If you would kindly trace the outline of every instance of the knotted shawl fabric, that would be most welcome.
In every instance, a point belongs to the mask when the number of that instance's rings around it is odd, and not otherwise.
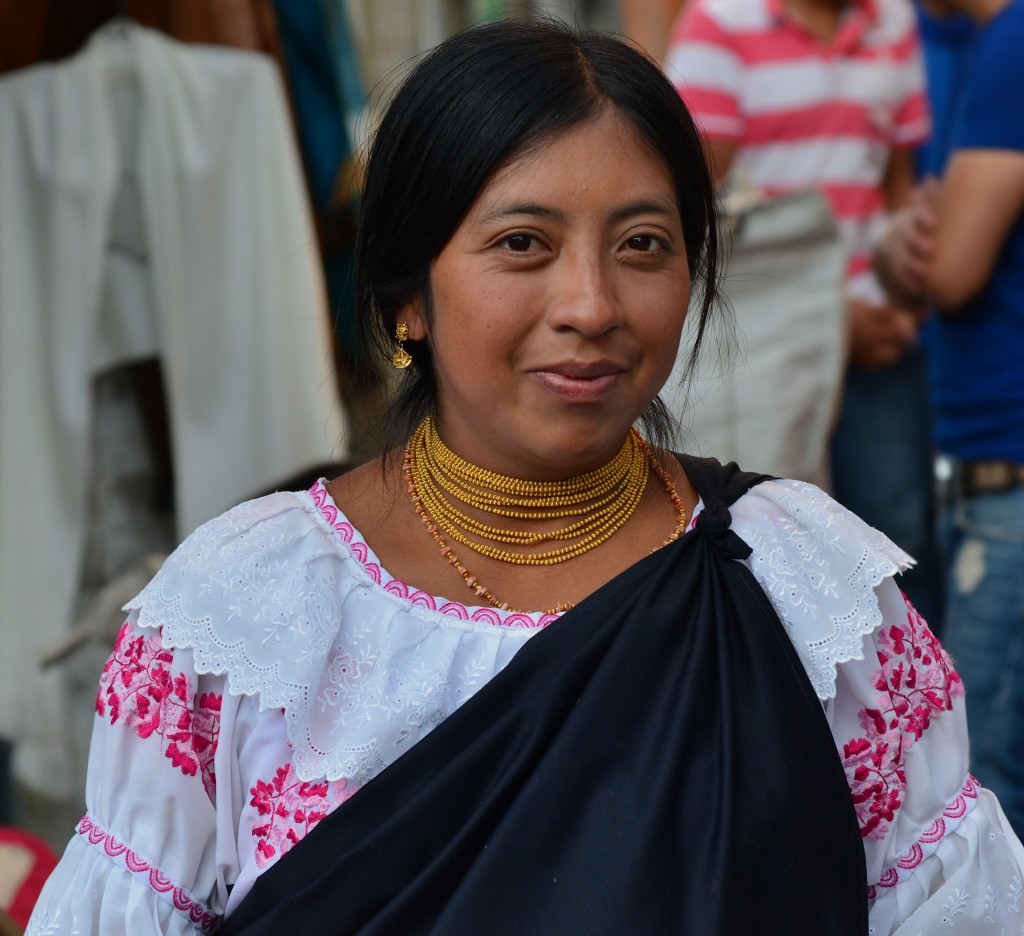
[[[861,936],[868,931],[863,849],[847,784],[821,707],[778,617],[746,566],[737,561],[751,551],[730,528],[728,506],[761,479],[710,460],[679,457],[706,504],[694,530],[625,571],[528,642],[505,669],[449,718],[350,799],[261,877],[220,931],[224,936],[291,933],[372,936],[535,936],[799,934]]]

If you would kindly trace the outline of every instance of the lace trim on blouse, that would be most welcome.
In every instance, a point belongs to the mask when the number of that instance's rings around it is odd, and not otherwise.
[[[131,621],[144,628],[161,629],[164,647],[192,650],[196,672],[225,675],[229,693],[257,697],[260,709],[282,708],[299,780],[346,778],[360,787],[446,717],[502,669],[544,620],[498,611],[474,617],[475,609],[464,608],[467,616],[437,610],[453,603],[406,594],[380,569],[380,583],[367,565],[376,559],[354,533],[348,542],[335,525],[348,522],[326,498],[321,501],[335,512],[330,520],[310,492],[277,494],[244,503],[195,530],[127,609]]]
[[[882,624],[882,613],[874,589],[886,579],[912,566],[915,561],[882,534],[812,485],[795,481],[767,481],[757,486],[732,506],[732,528],[754,550],[748,561],[753,574],[767,594],[791,638],[819,698],[823,701],[834,697],[837,665],[864,657],[864,639]]]

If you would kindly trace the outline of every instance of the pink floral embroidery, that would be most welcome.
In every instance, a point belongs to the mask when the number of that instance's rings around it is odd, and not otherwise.
[[[158,632],[152,635],[135,632],[129,622],[125,622],[118,634],[114,649],[103,670],[96,702],[96,712],[101,717],[108,717],[112,725],[120,721],[141,738],[145,739],[155,735],[161,739],[165,756],[186,776],[200,775],[208,796],[213,800],[216,787],[214,765],[220,722],[221,696],[211,693],[203,693],[196,702],[190,678],[185,672],[171,673],[172,653],[161,646]]]
[[[439,608],[436,598],[428,593],[412,588],[400,580],[393,578],[384,581],[384,575],[379,564],[370,560],[371,553],[351,524],[342,519],[339,510],[333,505],[322,481],[318,481],[309,488],[308,492],[324,518],[349,549],[377,585],[381,585],[386,591],[413,604],[452,617],[497,626],[543,628],[561,616],[555,612],[531,615],[520,612],[501,612],[496,609],[483,607],[471,609],[459,602],[447,601]]]
[[[935,715],[951,709],[955,698],[963,695],[962,681],[939,643],[915,608],[907,601],[907,624],[884,627],[878,634],[878,657],[881,667],[874,675],[874,684],[879,693],[876,708],[863,708],[859,714],[864,736],[852,739],[843,746],[842,754],[849,785],[860,824],[862,836],[875,839],[883,838],[897,811],[901,808],[906,784],[904,765],[907,752],[922,736]]]
[[[335,781],[301,782],[296,777],[291,763],[277,769],[273,779],[268,782],[259,780],[250,788],[251,804],[265,821],[254,826],[251,833],[257,840],[255,859],[258,867],[262,869],[287,852],[311,831],[318,823],[354,794],[357,788],[343,778]]]
[[[217,918],[205,904],[198,900],[185,889],[176,885],[155,866],[105,830],[88,815],[80,820],[76,831],[94,847],[102,850],[110,860],[136,877],[153,889],[161,898],[169,901],[179,911],[186,914],[191,922],[200,926],[203,931],[211,931]]]

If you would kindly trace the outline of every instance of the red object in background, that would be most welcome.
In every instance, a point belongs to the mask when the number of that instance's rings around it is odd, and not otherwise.
[[[57,864],[58,858],[45,842],[21,829],[14,827],[0,826],[0,893],[3,897],[3,909],[22,928],[26,927],[33,908],[45,882]]]

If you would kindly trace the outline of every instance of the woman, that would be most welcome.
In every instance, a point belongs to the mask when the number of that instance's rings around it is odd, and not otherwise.
[[[715,309],[716,238],[712,187],[692,120],[654,64],[618,41],[551,24],[503,24],[474,29],[443,44],[422,62],[388,108],[368,163],[359,259],[362,319],[405,375],[393,408],[398,446],[381,460],[309,491],[247,502],[192,534],[135,602],[101,682],[85,818],[37,908],[30,932],[193,932],[225,918],[222,933],[866,933],[918,932],[941,919],[1016,921],[1023,855],[993,799],[968,777],[960,684],[939,646],[890,578],[910,560],[814,487],[770,480],[653,447],[630,429],[638,419],[656,439],[666,426],[656,395],[673,365],[693,281],[701,337]]]

